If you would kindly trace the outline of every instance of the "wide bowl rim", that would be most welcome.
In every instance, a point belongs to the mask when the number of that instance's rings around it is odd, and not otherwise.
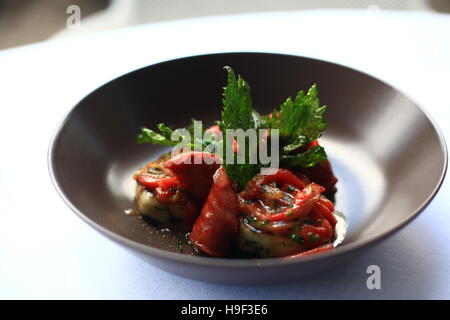
[[[80,218],[95,230],[114,241],[139,252],[161,259],[202,266],[236,268],[272,267],[306,263],[342,256],[349,253],[377,243],[396,233],[417,217],[435,197],[442,185],[448,168],[448,152],[444,136],[439,126],[422,105],[418,103],[406,93],[392,85],[378,78],[363,71],[335,62],[302,55],[282,53],[274,51],[237,51],[235,52],[220,52],[183,56],[154,63],[132,70],[103,83],[77,101],[69,110],[57,126],[50,140],[47,156],[48,168],[51,180],[57,192],[65,204]],[[438,181],[429,195],[421,204],[398,224],[375,236],[338,247],[331,251],[295,259],[291,259],[283,257],[273,258],[235,259],[187,255],[153,247],[134,241],[109,230],[91,219],[77,208],[69,199],[61,187],[55,172],[55,146],[65,125],[79,106],[94,93],[113,82],[157,65],[192,58],[215,55],[232,55],[234,54],[251,54],[274,55],[300,58],[333,65],[354,71],[381,83],[400,93],[413,103],[418,110],[423,113],[436,132],[444,162],[441,171]]]

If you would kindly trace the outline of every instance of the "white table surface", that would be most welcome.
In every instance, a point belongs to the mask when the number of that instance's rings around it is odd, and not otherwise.
[[[0,171],[0,298],[173,299],[261,299],[360,298],[450,298],[450,182],[447,178],[441,190],[429,207],[415,220],[403,230],[360,257],[323,274],[310,277],[296,283],[257,287],[223,286],[184,279],[161,271],[144,262],[96,232],[74,215],[59,198],[50,181],[47,169],[47,150],[50,138],[57,124],[75,103],[99,85],[123,73],[151,63],[185,55],[229,51],[261,51],[284,52],[316,57],[348,65],[376,76],[400,89],[424,106],[441,127],[446,137],[450,142],[450,15],[391,12],[370,13],[363,11],[305,11],[299,12],[228,16],[141,26],[98,34],[70,37],[0,52],[0,136],[1,146]],[[382,290],[368,290],[366,286],[366,267],[373,264],[380,265],[382,273]],[[422,239],[421,234],[432,235],[432,238]]]

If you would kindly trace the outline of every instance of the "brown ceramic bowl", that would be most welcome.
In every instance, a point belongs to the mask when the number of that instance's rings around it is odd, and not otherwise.
[[[418,105],[396,89],[366,74],[328,62],[295,56],[261,53],[227,53],[182,58],[149,66],[122,76],[100,87],[78,103],[60,125],[51,143],[49,154],[49,169],[56,188],[63,199],[77,215],[98,231],[163,270],[193,279],[231,284],[256,284],[290,280],[321,270],[361,252],[402,228],[422,211],[439,189],[445,174],[447,163],[447,153],[443,137],[436,125]],[[139,128],[144,125],[151,127],[160,122],[165,122],[176,128],[185,126],[191,117],[211,123],[220,116],[222,88],[227,80],[223,65],[230,65],[251,84],[255,107],[262,113],[269,112],[289,95],[317,83],[322,103],[329,105],[326,117],[330,126],[322,138],[339,181],[335,207],[347,216],[349,228],[347,237],[343,244],[333,251],[294,260],[280,258],[260,259],[236,259],[201,257],[177,252],[176,239],[137,218],[124,215],[124,209],[133,207],[134,183],[131,177],[135,170],[164,152],[164,148],[148,145],[137,145],[134,141]]]

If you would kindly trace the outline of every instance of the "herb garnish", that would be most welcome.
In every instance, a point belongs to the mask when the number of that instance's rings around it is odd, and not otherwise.
[[[317,236],[319,235],[310,232],[309,234],[308,232],[308,237],[310,241],[314,243],[317,242],[319,237]]]
[[[250,86],[240,75],[236,75],[232,67],[226,66],[227,78],[227,84],[223,92],[221,120],[217,122],[224,136],[220,142],[216,141],[214,136],[207,139],[196,137],[193,133],[194,119],[188,128],[177,129],[176,142],[172,138],[175,131],[163,123],[156,125],[159,132],[143,127],[136,138],[136,143],[147,143],[170,146],[174,147],[182,142],[192,150],[202,151],[211,144],[222,143],[223,150],[227,150],[227,145],[234,142],[226,138],[226,129],[240,130],[257,129],[279,130],[280,141],[279,148],[280,162],[284,165],[294,167],[311,167],[327,159],[327,156],[323,147],[317,145],[302,152],[298,152],[299,148],[319,138],[327,126],[323,115],[326,110],[326,106],[321,106],[318,96],[317,87],[315,83],[306,93],[302,90],[297,93],[294,99],[290,97],[269,115],[261,117],[253,108]],[[229,177],[233,181],[241,188],[264,167],[259,161],[252,163],[251,159],[257,150],[249,144],[248,136],[244,141],[244,146],[239,146],[239,154],[223,152],[222,163]],[[245,159],[243,164],[237,163],[238,154]]]
[[[302,237],[297,234],[291,234],[291,239],[300,244],[304,244],[305,242],[306,241],[302,238],[304,237]]]
[[[321,105],[318,97],[317,86],[314,84],[305,95],[303,90],[298,92],[294,100],[289,96],[281,106],[279,110],[275,109],[270,115],[263,118],[266,127],[273,129],[278,129],[280,134],[280,145],[281,161],[288,165],[295,166],[309,167],[321,162],[327,158],[324,148],[320,146],[316,146],[302,153],[294,155],[290,155],[290,153],[305,145],[317,139],[321,136],[321,132],[325,130],[327,125],[323,115],[327,107]]]
[[[221,119],[219,125],[224,135],[227,129],[237,130],[240,129],[244,131],[251,129],[260,129],[260,122],[259,115],[252,109],[252,101],[249,84],[239,75],[236,77],[233,69],[226,65],[227,77],[227,85],[224,89],[223,97],[222,101],[223,105],[223,110],[221,114]],[[246,183],[260,171],[261,167],[259,163],[252,164],[250,159],[257,150],[250,144],[247,136],[244,141],[244,146],[239,146],[239,152],[246,162],[240,165],[237,160],[238,155],[235,153],[230,153],[224,152],[222,162],[230,179],[238,184],[242,189]],[[227,150],[227,145],[233,143],[233,138],[224,136],[223,141],[223,150]]]

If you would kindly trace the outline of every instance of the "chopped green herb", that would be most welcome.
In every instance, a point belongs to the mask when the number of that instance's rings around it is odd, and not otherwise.
[[[257,218],[254,216],[248,216],[245,218],[249,224],[251,224],[257,221]]]
[[[291,239],[300,244],[304,244],[305,242],[305,241],[302,237],[297,234],[291,234]]]
[[[264,221],[260,223],[260,227],[261,225],[262,227],[266,225],[266,224],[270,222],[271,221],[267,219],[267,220]]]
[[[310,232],[309,234],[308,232],[308,237],[310,241],[314,243],[317,242],[319,237],[317,236],[319,235]]]

